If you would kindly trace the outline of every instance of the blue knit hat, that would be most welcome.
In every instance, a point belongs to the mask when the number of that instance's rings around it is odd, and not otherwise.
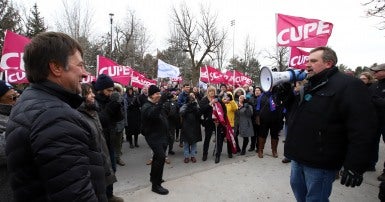
[[[10,89],[13,89],[12,85],[8,83],[3,80],[0,80],[0,97],[7,93]]]
[[[97,91],[102,90],[109,88],[114,87],[114,83],[112,79],[107,75],[103,74],[101,74],[97,79],[94,85],[94,89]]]

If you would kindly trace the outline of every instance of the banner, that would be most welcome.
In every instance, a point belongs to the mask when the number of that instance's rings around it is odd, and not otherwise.
[[[178,67],[168,64],[159,59],[158,60],[158,73],[157,71],[158,78],[169,78],[178,77],[180,75],[180,71]]]
[[[183,78],[180,76],[178,77],[170,78],[171,82],[183,83],[181,82],[183,82]]]
[[[221,105],[219,102],[215,102],[213,108],[212,114],[213,116],[214,122],[218,123],[225,127],[226,130],[225,131],[227,141],[230,143],[231,147],[232,153],[237,153],[236,143],[235,140],[234,135],[234,131],[231,126],[227,116],[225,115]]]
[[[225,81],[224,77],[221,71],[216,69],[213,67],[210,66],[200,67],[200,80],[206,83],[217,84],[224,83]]]
[[[302,50],[296,47],[291,47],[291,50],[289,63],[289,67],[292,67],[298,69],[305,69],[309,54],[310,54],[309,52]]]
[[[250,86],[253,82],[249,77],[238,71],[234,70],[229,70],[224,74],[224,78],[227,83],[225,84],[229,84],[235,86],[235,85],[242,86],[246,84]]]
[[[98,75],[103,74],[109,75],[112,79],[113,81],[121,84],[125,86],[129,84],[132,72],[133,71],[131,67],[127,66],[123,66],[118,64],[110,59],[103,56],[98,55],[97,58],[97,73]]]
[[[6,82],[13,84],[18,84],[29,83],[29,81],[27,79],[25,71],[24,71],[20,69],[9,69],[5,71],[5,78]]]
[[[25,83],[29,83],[26,77],[24,65],[23,58],[24,47],[30,42],[30,39],[7,30],[5,33],[4,44],[2,52],[2,55],[0,63],[0,70],[5,72],[5,80],[10,83],[15,84]]]
[[[89,74],[86,78],[82,78],[82,82],[80,83],[91,83],[92,81],[96,81],[96,77],[93,75]]]
[[[132,73],[131,82],[131,86],[139,88],[143,88],[145,86],[156,85],[157,83],[157,81],[156,80],[152,80],[147,78],[143,75],[138,72],[133,70]]]
[[[289,16],[290,15],[277,14],[277,46],[302,47],[307,47],[312,48],[320,46],[324,46],[327,44],[328,40],[331,35],[333,27],[332,23],[319,20],[315,19],[309,19],[301,17]]]

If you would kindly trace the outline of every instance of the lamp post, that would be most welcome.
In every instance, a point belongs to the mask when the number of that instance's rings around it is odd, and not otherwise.
[[[231,25],[233,28],[233,60],[234,58],[234,44],[235,30],[235,20],[233,20],[235,19],[231,20]]]
[[[110,43],[111,47],[110,54],[110,58],[112,58],[112,54],[113,46],[112,42],[113,44],[112,36],[112,32],[113,26],[112,28],[113,22],[113,18],[114,14],[113,13],[109,13],[110,19],[110,30],[111,28],[110,32],[111,30],[110,35]]]

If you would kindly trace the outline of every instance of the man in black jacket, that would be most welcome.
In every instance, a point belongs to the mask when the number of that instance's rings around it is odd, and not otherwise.
[[[117,134],[117,122],[123,120],[124,116],[122,112],[122,101],[120,96],[118,92],[114,92],[114,82],[108,75],[100,74],[93,86],[96,93],[95,99],[98,107],[98,113],[99,117],[103,130],[103,134],[106,141],[110,156],[111,163],[113,171],[116,172],[116,163],[117,165],[116,157],[117,155],[114,146],[114,142],[116,142]],[[123,201],[123,199],[119,197],[113,195],[113,184],[109,184],[106,189],[107,193],[107,197],[109,201]]]
[[[16,201],[107,201],[105,190],[106,186],[104,173],[104,160],[100,148],[96,145],[95,135],[89,125],[77,109],[83,101],[80,95],[82,78],[88,76],[84,66],[82,49],[78,42],[65,34],[54,32],[46,32],[38,35],[31,40],[30,44],[26,46],[23,57],[27,78],[31,84],[23,93],[12,110],[6,132],[6,148],[8,168],[11,176],[10,180]]]
[[[161,186],[164,166],[166,156],[165,153],[168,143],[168,126],[167,119],[164,113],[162,113],[162,107],[166,97],[163,99],[161,99],[160,89],[154,85],[151,85],[148,90],[148,100],[143,105],[141,109],[142,127],[143,134],[145,137],[146,141],[152,150],[153,154],[151,167],[150,180],[152,183],[152,191],[159,194],[163,195],[167,195],[169,191]]]
[[[381,134],[384,141],[385,129],[385,64],[381,64],[370,68],[373,73],[374,78],[378,80],[369,87],[372,94],[372,100],[376,108],[378,124],[376,138],[374,144],[374,152],[373,161],[369,170],[375,170],[375,165],[378,160],[379,145],[381,136]],[[385,201],[385,168],[384,168],[382,174],[377,178],[380,182],[381,180],[379,198],[381,201]],[[385,162],[383,166],[385,167]]]
[[[292,159],[290,183],[297,201],[327,201],[332,191],[332,184],[335,179],[335,174],[343,167],[341,174],[341,184],[352,187],[359,186],[362,182],[362,176],[368,167],[371,159],[367,157],[371,152],[372,143],[375,136],[376,123],[373,119],[375,113],[367,87],[359,80],[340,72],[336,66],[337,60],[336,53],[328,47],[318,47],[311,51],[307,62],[308,82],[300,91],[299,95],[295,96],[289,84],[284,86],[287,97],[286,104],[289,113],[287,135],[284,151],[285,157]]]

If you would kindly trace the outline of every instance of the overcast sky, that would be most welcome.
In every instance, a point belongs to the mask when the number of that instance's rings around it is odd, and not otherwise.
[[[246,36],[249,35],[251,40],[255,43],[256,50],[267,50],[272,51],[276,43],[276,13],[315,19],[333,23],[334,27],[328,45],[336,51],[339,59],[338,63],[346,65],[354,70],[357,66],[370,66],[374,63],[385,63],[385,32],[377,29],[379,19],[365,17],[365,8],[361,4],[369,0],[251,0],[186,0],[187,4],[196,17],[199,17],[199,7],[201,2],[213,12],[217,14],[220,26],[227,30],[229,35],[227,45],[229,50],[228,58],[232,57],[232,39],[234,34],[234,42],[235,55],[241,55]],[[93,28],[96,37],[110,31],[109,13],[114,13],[114,21],[122,22],[128,11],[133,10],[146,28],[152,41],[149,52],[154,54],[157,48],[163,51],[167,46],[167,41],[171,19],[171,10],[172,6],[179,7],[181,0],[88,0],[90,6],[94,13]],[[49,27],[53,29],[55,20],[62,7],[62,0],[12,0],[18,4],[23,4],[27,8],[31,7],[36,1],[41,13]],[[261,55],[259,59],[264,66],[270,64]],[[232,28],[229,22],[234,19],[236,25]],[[67,0],[72,2],[77,0]]]

